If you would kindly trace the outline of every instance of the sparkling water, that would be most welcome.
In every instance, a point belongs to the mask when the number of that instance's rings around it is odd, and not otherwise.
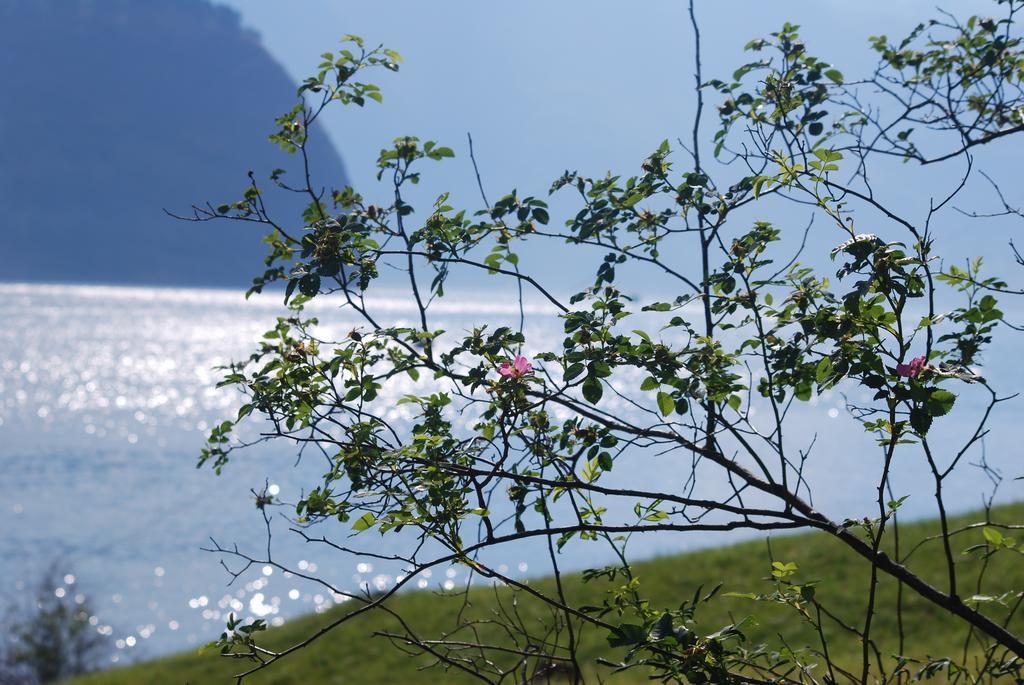
[[[269,566],[255,565],[233,583],[215,555],[201,551],[210,536],[258,556],[265,551],[265,528],[250,491],[268,485],[282,500],[294,502],[324,471],[323,464],[306,458],[297,464],[295,450],[280,443],[237,455],[222,477],[194,466],[209,426],[234,414],[241,398],[230,389],[216,389],[217,366],[246,356],[284,310],[276,294],[245,301],[240,293],[213,290],[0,284],[0,557],[0,598],[14,603],[35,589],[40,574],[55,561],[59,570],[57,596],[87,597],[95,612],[93,626],[116,641],[115,659],[123,661],[179,650],[217,638],[227,613],[263,617],[274,625],[345,599]],[[836,517],[872,514],[871,491],[879,452],[846,413],[844,398],[836,391],[796,407],[789,437],[805,447],[817,439],[805,476],[814,484],[815,504]],[[301,572],[325,577],[344,590],[390,587],[402,569],[332,552],[288,532],[287,520],[274,518],[274,558]],[[450,295],[436,304],[437,326],[456,334],[484,322],[516,325],[520,313],[514,297],[479,292],[462,298]],[[1024,468],[1014,418],[1018,409],[1011,403],[995,414],[985,445],[987,460],[1007,475],[999,499],[1019,499]],[[687,455],[667,454],[615,471],[605,483],[681,488],[692,466]],[[906,506],[912,515],[932,515],[929,476],[917,459],[896,465],[896,494],[912,494]],[[529,348],[559,349],[562,324],[548,304],[537,302],[526,306]],[[516,577],[547,571],[546,546],[536,542],[502,550],[501,569]],[[978,506],[989,482],[979,469],[968,467],[948,490],[954,511]],[[637,555],[665,553],[728,539],[709,535],[665,536],[638,541]],[[1020,386],[1021,372],[1013,360],[1013,337],[988,370],[1006,390]],[[409,299],[385,293],[371,301],[394,322],[412,323],[416,313]],[[339,334],[356,322],[354,313],[327,302],[317,307],[327,333]],[[417,579],[415,587],[452,587],[466,580],[465,568],[442,568]],[[382,401],[389,419],[403,421],[412,409],[392,401],[414,388],[410,379]],[[608,550],[582,546],[569,555],[567,566],[576,568],[601,559]],[[968,421],[981,410],[980,400],[960,399],[956,421]],[[726,496],[723,485],[712,480],[697,497]],[[606,393],[609,411],[628,412],[630,406]],[[958,424],[948,421],[932,430],[955,436]],[[378,552],[401,541],[374,539]],[[635,388],[640,377],[616,379]],[[330,535],[345,534],[337,526],[323,531]]]

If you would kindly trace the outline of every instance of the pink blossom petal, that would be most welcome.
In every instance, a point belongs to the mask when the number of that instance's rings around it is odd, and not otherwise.
[[[519,375],[523,375],[531,371],[532,371],[532,365],[526,358],[520,355],[516,355],[514,362],[515,369],[519,372]]]
[[[524,357],[520,355],[516,355],[512,363],[507,362],[503,362],[499,368],[498,371],[501,376],[515,379],[523,376],[529,373],[533,370],[532,364]]]
[[[897,375],[912,378],[916,378],[925,369],[927,362],[927,357],[923,355],[912,359],[908,364],[896,364],[896,371]]]

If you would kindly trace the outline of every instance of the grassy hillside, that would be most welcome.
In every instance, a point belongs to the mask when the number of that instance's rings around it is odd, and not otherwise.
[[[476,682],[457,672],[443,673],[435,669],[419,670],[428,662],[408,657],[383,638],[371,636],[377,631],[397,629],[386,616],[362,616],[336,629],[311,646],[245,682],[266,685],[357,683],[451,683]],[[763,540],[651,560],[635,567],[645,593],[661,606],[674,607],[692,595],[697,586],[723,583],[725,592],[769,591],[767,546]],[[855,558],[833,540],[819,533],[774,538],[771,545],[776,559],[799,564],[799,580],[824,579],[816,595],[840,617],[859,622],[868,583],[868,566]],[[213,655],[191,652],[73,680],[74,685],[207,684],[227,683],[242,664]],[[719,596],[704,611],[701,628],[707,632],[754,612],[760,624],[746,632],[753,644],[783,634],[792,647],[816,643],[811,630],[790,612],[744,599]],[[904,605],[903,619],[907,628],[906,654],[961,655],[964,634],[939,610],[908,597]],[[462,607],[462,600],[425,591],[402,594],[392,604],[420,633],[435,636],[452,627],[455,613]],[[985,573],[985,592],[1024,588],[1024,564],[1015,553],[996,556]],[[338,615],[329,612],[293,621],[269,633],[265,641],[271,649],[289,645]],[[878,603],[884,608],[876,617],[872,632],[894,653],[896,583],[883,582]],[[910,565],[941,587],[944,576],[940,547],[933,543],[916,552]],[[606,588],[570,575],[566,580],[571,597],[593,605],[600,602]],[[859,664],[860,644],[833,628],[830,648],[839,661]],[[598,654],[612,659],[603,634],[592,630],[581,638],[587,668],[606,670],[593,664]],[[973,596],[980,562],[978,555],[958,556],[962,596]],[[935,521],[901,526],[901,544],[904,550],[937,530]],[[471,613],[483,617],[495,608],[495,591],[482,588],[471,595]],[[993,519],[1003,524],[1024,522],[1024,503],[996,508]],[[984,541],[980,528],[955,537],[955,552]],[[610,683],[649,683],[639,670],[605,679]],[[1024,617],[1018,615],[1012,628],[1024,632]],[[528,616],[538,608],[523,601],[522,613]],[[977,515],[954,520],[956,526],[978,519]],[[550,586],[550,579],[537,579],[536,586]]]

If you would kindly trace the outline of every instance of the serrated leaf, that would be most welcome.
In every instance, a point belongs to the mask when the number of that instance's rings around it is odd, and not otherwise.
[[[948,413],[952,408],[955,402],[957,396],[953,393],[947,390],[937,388],[931,391],[926,404],[928,412],[931,416],[942,416]]]
[[[920,435],[925,435],[928,431],[932,422],[932,417],[924,408],[913,408],[910,414],[910,423],[914,430]]]

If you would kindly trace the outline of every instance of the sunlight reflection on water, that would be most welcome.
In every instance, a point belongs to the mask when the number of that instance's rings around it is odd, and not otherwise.
[[[250,490],[271,479],[269,491],[293,502],[302,487],[322,472],[320,465],[293,467],[293,455],[281,461],[267,449],[250,451],[221,478],[193,468],[208,427],[234,413],[240,400],[232,391],[214,387],[221,375],[214,367],[245,356],[283,308],[275,295],[246,302],[239,293],[205,290],[0,284],[0,458],[3,468],[3,507],[10,522],[0,540],[0,595],[7,599],[31,590],[35,576],[55,558],[73,567],[98,614],[89,621],[101,634],[115,636],[116,651],[129,650],[135,659],[214,639],[230,611],[259,616],[278,626],[289,616],[324,610],[347,597],[323,592],[322,588],[266,567],[246,576],[215,598],[209,595],[229,580],[212,555],[198,551],[210,535],[260,550],[264,528],[255,515]],[[313,551],[282,535],[275,550],[281,560],[306,572],[351,580],[346,589],[389,587],[396,577],[347,560],[311,560]],[[517,315],[519,309],[482,300],[475,303],[440,303],[439,312],[457,326],[461,315]],[[414,311],[406,300],[382,297],[374,305],[397,316]],[[408,418],[410,410],[389,402],[391,419]],[[344,314],[331,322],[338,330],[352,321]],[[543,305],[527,307],[529,313],[547,313]]]
[[[213,367],[246,355],[282,309],[276,295],[245,302],[240,294],[226,291],[78,286],[0,285],[0,462],[3,472],[0,512],[8,522],[0,539],[0,597],[11,598],[32,588],[35,576],[55,558],[66,562],[64,584],[52,591],[90,599],[97,613],[89,620],[98,632],[115,638],[119,660],[164,653],[216,638],[229,611],[266,618],[274,626],[295,615],[323,610],[347,598],[272,567],[254,567],[232,584],[214,556],[200,551],[209,536],[260,551],[265,533],[249,490],[267,484],[282,500],[295,502],[302,488],[322,475],[323,465],[306,460],[295,466],[294,453],[275,447],[259,447],[235,461],[224,477],[194,467],[208,427],[234,412],[240,400],[233,392],[214,388],[221,375]],[[857,486],[869,482],[872,451],[851,451],[861,432],[846,416],[841,394],[827,393],[800,407],[793,433],[809,440],[820,431],[818,449],[826,456],[807,471],[819,484],[819,503],[841,514],[858,512],[864,501]],[[328,577],[345,590],[383,589],[398,581],[402,569],[329,554],[286,533],[275,531],[275,556],[292,569]],[[441,328],[465,331],[482,320],[517,319],[517,306],[479,293],[475,298],[445,298],[437,308]],[[682,482],[690,462],[667,455],[614,475],[622,483],[657,482],[666,489]],[[533,302],[524,312],[535,324],[528,339],[535,348],[558,349],[562,333],[549,305]],[[546,548],[521,546],[509,550],[498,570],[517,575],[544,573]],[[452,588],[466,580],[465,569],[453,568],[420,574],[415,587]],[[391,419],[408,419],[412,410],[393,401],[414,387],[408,378],[381,397]],[[976,506],[985,479],[976,472],[961,483],[955,509]],[[313,308],[329,323],[325,334],[338,333],[355,320],[328,303]],[[665,537],[638,547],[643,554],[665,553],[693,545],[691,538]],[[384,296],[374,304],[398,320],[415,312],[407,299]],[[993,437],[989,457],[1012,463],[1021,449],[1009,439]],[[900,465],[902,482],[920,481],[922,471]],[[632,411],[622,398],[608,397],[609,412]],[[703,545],[722,539],[710,534],[698,539]],[[589,559],[574,553],[572,564],[578,567]],[[638,374],[619,380],[638,386]],[[1011,381],[1019,381],[1020,370],[1010,368]]]

